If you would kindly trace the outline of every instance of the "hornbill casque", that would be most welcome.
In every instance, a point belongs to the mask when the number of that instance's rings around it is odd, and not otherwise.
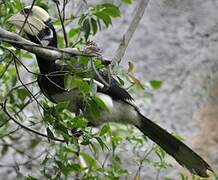
[[[85,107],[81,108],[85,116],[88,117],[88,121],[94,126],[98,126],[106,122],[114,122],[126,124],[131,124],[138,128],[142,133],[156,143],[170,155],[181,165],[187,168],[192,173],[204,177],[208,177],[208,171],[213,171],[209,164],[190,148],[165,130],[141,114],[137,107],[133,103],[133,99],[129,93],[124,89],[123,89],[113,78],[109,88],[104,88],[98,87],[96,96],[102,100],[106,106],[108,110],[102,110],[97,118],[90,117]],[[38,75],[38,84],[43,94],[51,101],[55,103],[66,101],[70,101],[68,109],[72,112],[76,113],[78,106],[82,104],[80,94],[76,88],[69,91],[65,91],[64,76],[62,72],[67,67],[58,64],[54,61],[43,58],[36,55],[37,60],[41,75]],[[23,29],[32,42],[46,46],[57,47],[57,38],[55,29],[51,23],[51,17],[45,10],[35,5],[31,10],[30,6],[27,6],[19,13],[11,17],[9,21],[18,28],[22,28],[26,15],[29,14],[28,19]],[[55,77],[54,74],[60,74]]]

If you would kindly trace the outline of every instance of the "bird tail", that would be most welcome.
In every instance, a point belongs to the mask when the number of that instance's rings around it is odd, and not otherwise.
[[[209,164],[204,160],[196,153],[186,145],[162,128],[147,118],[143,116],[139,111],[140,123],[136,126],[142,133],[156,143],[170,155],[175,158],[176,161],[181,165],[187,168],[191,173],[196,174],[202,177],[208,177],[208,173],[207,175],[208,170],[213,172],[213,171]]]

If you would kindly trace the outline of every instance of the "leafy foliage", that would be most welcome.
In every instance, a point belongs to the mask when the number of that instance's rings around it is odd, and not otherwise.
[[[83,32],[84,30],[84,36],[86,40],[87,40],[90,34],[94,35],[98,32],[97,31],[101,29],[102,23],[107,27],[112,24],[112,18],[121,16],[120,15],[120,12],[118,7],[113,4],[107,3],[103,3],[105,4],[98,4],[95,6],[88,9],[88,12],[82,15],[79,20],[79,25],[81,25],[82,29]]]

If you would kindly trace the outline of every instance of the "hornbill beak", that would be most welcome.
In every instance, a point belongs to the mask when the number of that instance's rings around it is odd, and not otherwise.
[[[45,11],[45,10],[40,7],[36,6],[33,6],[31,10],[31,6],[27,6],[19,13],[9,18],[9,22],[14,25],[19,29],[23,28],[24,32],[29,34],[33,36],[37,36],[43,29],[45,29],[47,25],[45,25],[51,21],[50,15]],[[25,24],[24,26],[23,26],[24,22]],[[26,17],[28,16],[28,18]],[[26,19],[27,18],[27,21]],[[26,20],[26,23],[25,22]]]

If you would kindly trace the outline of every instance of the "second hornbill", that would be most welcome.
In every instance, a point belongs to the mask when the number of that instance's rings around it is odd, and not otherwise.
[[[98,88],[96,96],[102,100],[106,106],[108,110],[102,110],[98,118],[91,117],[84,106],[82,109],[84,114],[93,125],[96,126],[100,125],[106,122],[114,122],[127,124],[131,124],[138,128],[142,133],[160,146],[180,164],[188,169],[192,173],[204,177],[208,177],[207,171],[213,171],[209,164],[190,148],[165,130],[141,114],[136,106],[130,101],[133,101],[131,95],[114,80],[113,79],[110,87],[106,89]],[[64,67],[55,62],[36,55],[41,75],[38,76],[38,84],[43,94],[51,101],[55,103],[66,101],[70,101],[69,108],[70,111],[76,113],[77,109],[83,104],[79,91],[74,89],[69,91],[65,91],[64,79],[64,75],[59,74],[58,76],[54,76],[54,74],[62,73]],[[28,37],[32,42],[46,46],[50,46],[57,47],[57,38],[55,29],[51,23],[51,19],[48,13],[43,9],[35,5],[31,10],[30,6],[26,6],[20,13],[11,17],[9,21],[17,27],[21,29],[28,13],[28,19],[23,28]]]

